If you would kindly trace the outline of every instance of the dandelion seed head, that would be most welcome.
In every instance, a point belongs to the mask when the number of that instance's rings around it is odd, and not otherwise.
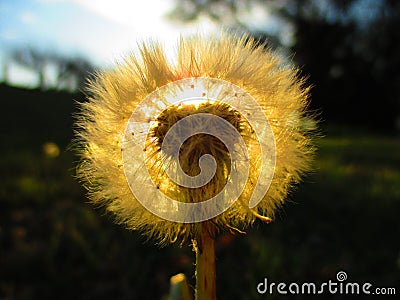
[[[179,239],[187,239],[197,234],[200,225],[195,222],[179,222],[163,218],[147,209],[133,191],[137,189],[159,211],[163,205],[161,194],[177,201],[165,208],[171,212],[175,209],[178,215],[180,203],[190,204],[204,202],[218,196],[224,210],[210,220],[220,230],[244,229],[255,221],[257,215],[273,216],[277,208],[281,206],[294,184],[298,183],[303,173],[309,171],[313,154],[312,131],[316,124],[306,111],[309,91],[293,66],[282,63],[281,59],[271,51],[260,46],[252,39],[225,34],[215,37],[198,36],[180,40],[175,61],[168,61],[162,46],[154,42],[142,44],[138,54],[130,55],[112,71],[99,72],[90,83],[88,101],[81,104],[81,112],[76,121],[76,136],[81,161],[78,167],[78,176],[84,184],[93,203],[105,206],[115,217],[116,221],[133,230],[139,230],[162,243],[174,242]],[[234,175],[247,163],[248,169],[237,198],[231,199],[235,192],[226,189]],[[209,175],[202,165],[207,163],[215,169],[212,178],[202,185],[194,188],[178,183],[181,176],[202,180]],[[191,136],[182,141],[169,134],[175,128],[181,130],[180,134]],[[194,116],[215,116],[206,122],[199,122]],[[221,136],[205,133],[217,126]],[[144,178],[149,175],[152,188],[147,188]],[[201,128],[200,133],[190,135],[190,129]],[[179,166],[185,175],[178,175],[174,170]],[[274,159],[266,163],[262,160],[265,155]],[[175,101],[178,96],[184,98],[186,102]],[[129,178],[135,178],[136,185],[132,186]],[[197,93],[198,98],[190,98],[191,93]],[[254,104],[246,101],[247,97],[254,99]],[[259,199],[253,207],[252,197]],[[176,127],[181,121],[185,121],[184,126]],[[230,135],[231,128],[238,134]],[[143,156],[144,164],[137,163]],[[267,120],[268,126],[263,126],[263,120]]]

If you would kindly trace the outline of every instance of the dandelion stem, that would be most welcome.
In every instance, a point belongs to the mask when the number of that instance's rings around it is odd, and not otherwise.
[[[214,225],[209,222],[203,222],[200,226],[200,231],[197,239],[194,244],[194,249],[196,253],[196,285],[195,300],[216,300],[216,274],[215,251]]]

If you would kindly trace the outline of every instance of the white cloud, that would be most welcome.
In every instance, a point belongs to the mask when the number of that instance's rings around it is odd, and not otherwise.
[[[39,3],[47,4],[54,3],[58,3],[65,2],[65,0],[35,0]]]
[[[74,0],[74,1],[90,10],[95,12],[113,21],[130,27],[137,28],[140,26],[142,31],[148,31],[153,29],[158,25],[165,23],[161,20],[164,13],[171,9],[171,4],[174,2],[168,1],[146,0],[146,1],[116,0],[112,1],[106,0],[99,0],[95,1],[91,0]]]
[[[37,18],[35,14],[29,11],[24,11],[19,14],[19,19],[24,23],[28,25],[31,25],[37,23]]]
[[[215,30],[217,26],[209,20],[200,20],[199,22],[188,25],[181,25],[173,24],[166,19],[165,15],[172,10],[175,3],[174,1],[146,0],[144,1],[118,0],[99,0],[95,1],[91,0],[74,0],[75,2],[89,10],[122,26],[131,32],[131,37],[133,36],[138,40],[152,38],[156,38],[170,47],[175,45],[180,35],[196,32],[196,31],[207,32]]]
[[[11,29],[5,29],[0,32],[0,38],[4,39],[5,40],[16,40],[18,37],[18,35],[15,30]]]

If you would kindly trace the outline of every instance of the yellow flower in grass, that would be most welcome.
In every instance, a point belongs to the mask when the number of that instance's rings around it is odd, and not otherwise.
[[[90,84],[89,99],[84,103],[77,121],[77,139],[80,145],[81,162],[78,169],[78,176],[83,180],[93,203],[104,206],[115,215],[117,221],[134,230],[138,230],[165,243],[197,236],[205,221],[213,227],[213,232],[220,230],[243,230],[257,218],[267,221],[282,204],[290,189],[309,168],[313,150],[309,131],[314,128],[314,121],[307,116],[308,91],[295,68],[282,61],[280,57],[248,38],[222,34],[221,36],[205,38],[200,36],[180,40],[175,61],[168,60],[161,45],[153,42],[141,45],[139,53],[128,57],[112,71],[100,72]]]

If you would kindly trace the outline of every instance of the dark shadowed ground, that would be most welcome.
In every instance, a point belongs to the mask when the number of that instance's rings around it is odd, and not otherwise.
[[[2,113],[0,120],[1,147],[0,154],[0,299],[159,299],[168,294],[170,276],[183,271],[193,283],[193,254],[189,247],[183,248],[176,246],[160,248],[139,235],[113,224],[111,216],[87,203],[85,192],[73,177],[75,156],[66,149],[72,138],[72,114],[75,109],[73,99],[82,100],[82,96],[58,92],[17,89],[2,85],[0,89]],[[246,235],[220,236],[217,248],[217,275],[218,299],[283,299],[278,295],[258,295],[256,285],[267,277],[269,282],[311,282],[320,283],[336,279],[336,273],[342,269],[348,276],[347,282],[369,282],[375,287],[395,287],[400,294],[400,222],[398,218],[400,210],[400,140],[397,136],[323,124],[325,138],[320,139],[315,172],[305,178],[305,182],[295,190],[275,221],[269,225],[258,223]],[[331,299],[350,299],[349,295],[336,295]],[[311,297],[291,295],[290,299],[307,299]]]

